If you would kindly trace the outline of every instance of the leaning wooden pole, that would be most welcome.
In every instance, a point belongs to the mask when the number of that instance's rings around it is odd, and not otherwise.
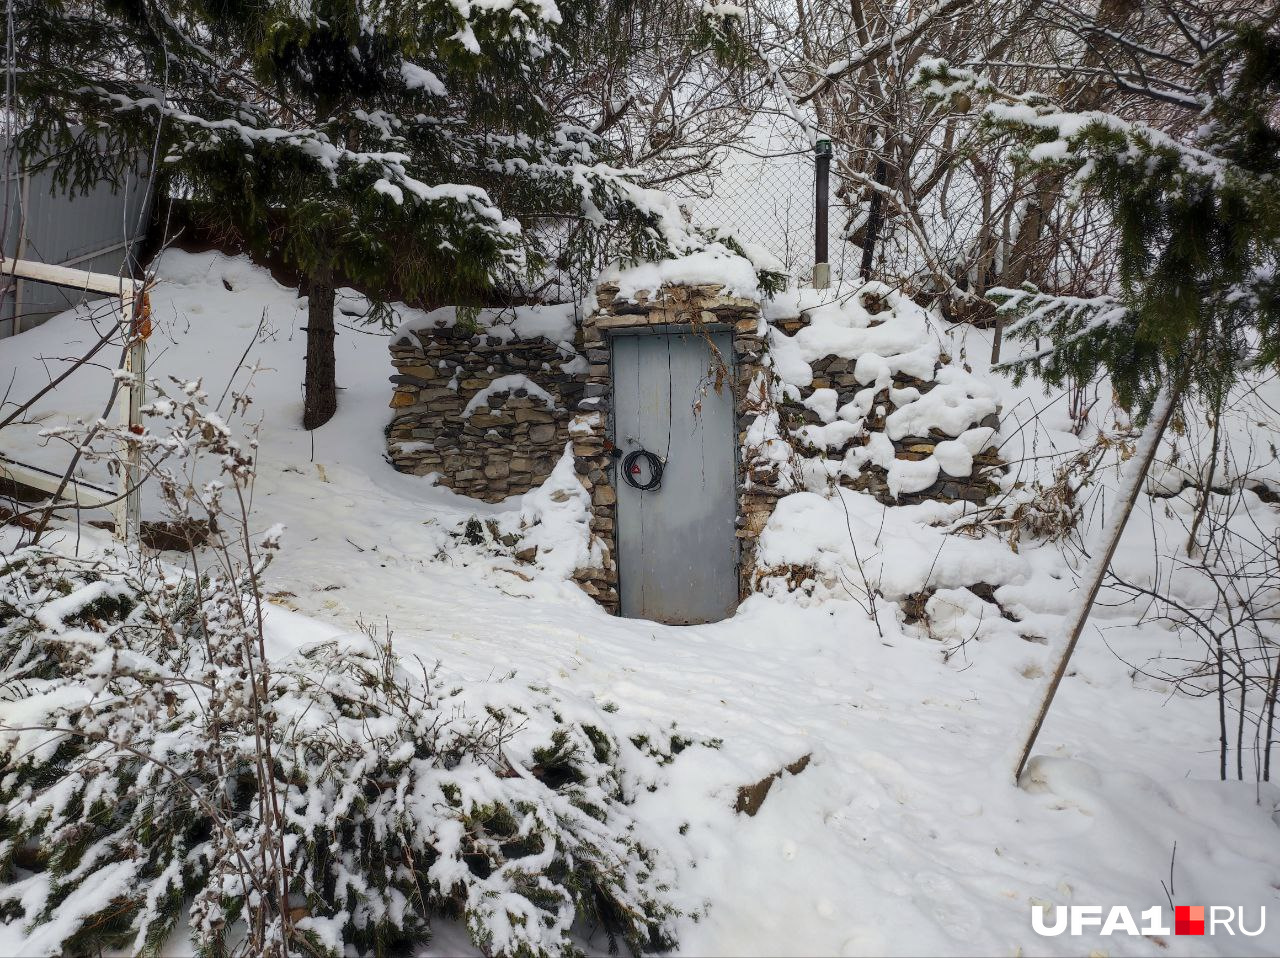
[[[1082,583],[1083,593],[1070,624],[1067,641],[1061,651],[1054,669],[1041,697],[1038,710],[1025,741],[1015,769],[1014,780],[1019,782],[1043,724],[1088,618],[1143,484],[1177,404],[1179,389],[1166,385],[1160,392],[1152,408],[1149,420],[1127,465],[1115,505],[1102,534],[1100,548],[1086,568]]]

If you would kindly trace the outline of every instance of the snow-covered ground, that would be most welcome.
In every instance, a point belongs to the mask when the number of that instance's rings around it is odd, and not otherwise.
[[[1134,674],[1133,663],[1199,653],[1128,605],[1099,608],[1038,743],[1038,790],[1013,787],[1011,765],[1073,590],[1072,570],[1056,547],[941,535],[928,504],[883,512],[867,497],[848,493],[864,562],[892,562],[897,575],[949,566],[991,568],[1002,602],[1022,619],[981,622],[994,606],[958,609],[950,638],[929,638],[882,601],[876,625],[856,600],[755,596],[727,622],[680,628],[607,616],[568,580],[554,550],[574,548],[570,536],[548,536],[539,554],[547,568],[518,565],[501,550],[466,545],[453,534],[470,515],[510,525],[545,505],[536,492],[493,507],[393,471],[383,458],[389,396],[387,339],[375,330],[341,328],[337,343],[340,402],[336,419],[312,434],[300,429],[305,303],[244,259],[168,252],[153,301],[152,376],[202,377],[211,396],[219,396],[244,355],[260,364],[252,393],[263,424],[253,523],[286,525],[285,549],[269,571],[274,639],[287,645],[386,622],[400,648],[472,680],[508,674],[610,707],[617,735],[675,722],[687,737],[723,744],[684,750],[633,808],[651,844],[667,853],[678,872],[679,942],[684,954],[1001,954],[1268,955],[1280,953],[1280,788],[1218,781],[1216,706]],[[1177,904],[1243,906],[1270,910],[1260,937],[1038,937],[1031,928],[1032,904],[1166,906],[1168,885]],[[39,423],[0,434],[4,454],[52,466],[65,462],[66,446],[44,444],[36,430],[99,412],[111,371],[94,366],[47,396],[35,410]],[[92,333],[70,312],[0,346],[0,376],[16,398],[34,392]],[[1153,544],[1185,536],[1171,511],[1192,509],[1190,498],[1142,500],[1117,563],[1136,576],[1150,566]],[[1026,452],[1068,454],[1078,448],[1060,401],[1017,441]],[[734,813],[736,791],[807,755],[809,767],[777,781],[755,817]],[[1002,436],[1049,401],[1033,383],[1020,390],[992,376],[1008,418]],[[967,329],[968,343],[949,346],[985,374],[986,334]],[[799,498],[785,515],[816,538],[824,529]],[[454,953],[463,941],[449,932],[435,946]],[[1259,501],[1251,505],[1275,527],[1277,509]]]

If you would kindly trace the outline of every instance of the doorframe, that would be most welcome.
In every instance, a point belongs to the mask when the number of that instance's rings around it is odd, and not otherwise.
[[[739,602],[754,587],[756,542],[779,495],[770,474],[776,476],[778,464],[746,444],[757,416],[772,415],[773,376],[766,363],[767,331],[757,298],[732,295],[719,285],[666,284],[655,290],[640,290],[621,298],[617,283],[604,283],[597,288],[596,307],[581,321],[581,348],[589,362],[583,396],[570,427],[575,471],[592,499],[588,519],[591,546],[588,564],[575,570],[572,578],[601,605],[615,615],[620,611],[616,540],[617,496],[613,440],[612,337],[624,334],[638,335],[708,331],[730,332],[733,353],[730,373],[734,407],[737,504],[735,530]]]
[[[722,322],[703,323],[668,323],[616,328],[605,331],[605,339],[609,352],[610,380],[610,399],[605,428],[610,442],[617,448],[616,402],[614,372],[614,344],[618,338],[655,338],[661,336],[706,334],[711,335],[727,333],[729,337],[729,354],[726,358],[728,378],[724,388],[730,390],[735,435],[732,442],[735,498],[740,499],[743,492],[742,444],[737,435],[740,406],[738,394],[735,388],[737,367],[736,343],[737,331],[733,324]],[[622,458],[612,457],[610,479],[615,492],[614,515],[614,535],[611,545],[614,556],[619,556],[623,538],[617,522],[616,490],[620,482],[619,473]],[[741,587],[742,551],[742,539],[735,536],[733,552],[733,575],[738,584],[738,603],[744,598]],[[622,574],[618,568],[616,581],[620,611],[621,603]],[[735,519],[741,515],[740,509],[735,508]]]

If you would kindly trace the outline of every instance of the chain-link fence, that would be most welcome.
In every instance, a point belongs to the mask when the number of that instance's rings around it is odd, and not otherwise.
[[[815,260],[815,157],[810,150],[757,159],[743,152],[731,153],[711,174],[666,184],[663,188],[674,195],[694,226],[723,229],[739,241],[767,252],[779,262],[781,270],[803,283],[811,282]],[[594,256],[583,256],[581,225],[567,220],[564,224],[542,223],[540,238],[549,254],[550,267],[528,288],[517,283],[514,288],[515,301],[562,301],[582,296],[611,257],[608,246],[595,251]],[[842,238],[850,209],[835,196],[836,179],[833,172],[828,200],[828,257],[831,277],[854,277],[860,264],[861,249]]]
[[[696,225],[725,228],[740,240],[764,248],[781,262],[787,272],[805,282],[812,277],[815,248],[815,179],[813,154],[808,152],[757,160],[733,156],[713,175],[709,191],[682,194],[678,187],[674,189]],[[829,199],[828,257],[832,274],[850,274],[857,268],[860,251],[841,239],[847,211],[838,205],[833,194]]]

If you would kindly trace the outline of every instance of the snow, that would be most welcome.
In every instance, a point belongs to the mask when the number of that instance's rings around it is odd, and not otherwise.
[[[1025,790],[1013,787],[1007,752],[1025,719],[1084,562],[1072,551],[1024,540],[1016,553],[1001,538],[944,534],[966,514],[964,504],[885,507],[861,493],[796,492],[781,499],[759,545],[769,564],[811,567],[808,592],[770,583],[724,623],[680,628],[607,616],[564,576],[591,546],[585,527],[586,496],[566,457],[543,488],[495,506],[471,501],[385,465],[382,428],[389,421],[386,337],[341,332],[336,341],[341,406],[334,421],[310,434],[299,428],[306,302],[243,259],[169,250],[153,294],[152,373],[203,380],[212,396],[249,378],[235,367],[243,351],[267,370],[254,379],[255,412],[263,417],[254,533],[284,524],[283,548],[268,577],[272,654],[355,632],[358,621],[388,622],[400,651],[441,665],[458,682],[509,674],[606,715],[619,739],[671,726],[720,747],[691,747],[674,759],[632,808],[638,832],[672,867],[680,954],[985,954],[1270,955],[1280,952],[1280,832],[1272,818],[1280,788],[1217,780],[1213,701],[1185,696],[1130,664],[1198,656],[1198,648],[1106,590],[1048,717]],[[1035,383],[1020,390],[986,373],[987,333],[966,329],[950,339],[924,311],[890,297],[894,323],[829,293],[792,293],[816,321],[812,333],[774,337],[774,368],[797,387],[828,342],[851,354],[873,352],[892,368],[923,369],[925,355],[950,354],[955,402],[998,400],[1008,421],[997,437],[1020,482],[1081,449],[1062,402],[1048,403]],[[1270,907],[1267,933],[1257,938],[1038,938],[1029,926],[1032,903],[1164,906],[1174,841],[1177,902]],[[97,417],[110,373],[87,367],[40,402],[32,425],[5,429],[4,453],[45,466],[65,462],[65,446],[37,435],[73,417]],[[93,336],[88,324],[70,312],[4,343],[0,375],[17,396],[30,394]],[[1152,548],[1174,555],[1186,536],[1176,519],[1195,506],[1189,492],[1172,500],[1141,500],[1116,558],[1116,569],[1152,576]],[[468,546],[452,534],[473,515],[538,546],[536,562],[522,565],[497,545]],[[733,813],[735,792],[809,753],[806,770],[779,778],[754,818]],[[906,597],[935,585],[936,636],[900,616]],[[1248,493],[1240,518],[1274,535],[1278,510]],[[0,925],[0,953],[40,953],[19,926]],[[464,933],[443,922],[431,954],[467,954]],[[60,548],[100,548],[104,537],[88,527],[64,533]],[[954,441],[971,452],[997,434],[963,429]],[[959,465],[960,448],[940,442],[939,469]],[[987,584],[1014,622],[967,587]],[[1118,484],[1114,460],[1098,473],[1110,496]],[[871,617],[862,574],[880,591]],[[39,895],[39,887],[18,883],[4,896]],[[80,901],[64,904],[59,921],[85,913]],[[929,397],[902,396],[894,415]],[[87,463],[86,477],[109,483],[106,473]],[[608,945],[598,934],[586,948],[602,953]]]
[[[428,441],[399,441],[394,444],[395,450],[401,454],[406,455],[422,451],[430,450],[435,448],[433,443]]]
[[[520,525],[527,530],[521,540],[523,546],[537,548],[536,560],[539,567],[562,579],[570,576],[575,569],[587,566],[599,558],[599,548],[592,545],[589,527],[591,496],[580,482],[575,471],[571,444],[567,444],[565,452],[543,485],[523,495],[520,500]]]
[[[906,296],[879,283],[869,283],[842,293],[794,288],[766,303],[765,314],[772,319],[803,315],[808,323],[791,337],[776,327],[768,331],[773,367],[786,386],[798,390],[813,385],[812,363],[830,356],[854,361],[853,376],[864,387],[838,408],[838,393],[828,388],[816,389],[802,402],[821,416],[824,425],[800,429],[801,441],[819,450],[838,450],[863,433],[864,420],[872,415],[877,396],[887,389],[893,410],[886,415],[884,433],[869,435],[867,444],[846,453],[846,472],[855,473],[869,462],[886,470],[889,490],[895,496],[925,491],[943,474],[959,478],[971,476],[974,458],[998,437],[995,428],[969,428],[1000,411],[996,387],[944,352],[941,324]],[[921,460],[898,459],[889,440],[926,439],[936,430],[952,438],[941,441]],[[926,390],[914,386],[896,387],[892,379],[898,373],[932,385]]]
[[[962,442],[958,440],[945,440],[936,444],[932,454],[942,472],[954,477],[965,477],[971,474],[973,462],[973,452]]]
[[[758,301],[760,297],[755,267],[750,260],[735,253],[718,243],[710,243],[705,248],[689,254],[653,263],[644,263],[626,268],[615,265],[601,274],[600,281],[616,283],[619,287],[617,297],[623,300],[633,300],[638,292],[646,291],[651,294],[665,284],[720,285],[722,295]]]
[[[806,444],[819,449],[830,450],[839,449],[862,432],[861,423],[842,420],[821,425],[807,425],[799,430],[800,439]]]
[[[811,395],[804,400],[804,405],[817,413],[822,419],[824,423],[829,423],[836,417],[838,400],[838,394],[836,390],[828,388],[820,388],[813,391]]]
[[[782,499],[759,541],[760,563],[765,566],[809,565],[814,569],[815,601],[848,594],[849,589],[865,594],[860,576],[866,575],[870,585],[891,600],[898,600],[929,587],[959,587],[981,582],[1020,582],[1027,573],[1027,561],[1000,544],[984,540],[969,542],[945,535],[937,526],[945,518],[957,515],[962,506],[927,503],[915,506],[887,507],[860,493],[843,490],[831,497],[812,492],[797,493]],[[850,569],[859,570],[853,582],[847,581]],[[808,601],[799,595],[788,601]]]
[[[902,405],[886,418],[886,430],[890,438],[896,440],[911,436],[925,436],[933,428],[938,428],[954,437],[966,431],[971,423],[978,422],[997,411],[997,406],[994,388],[968,373],[949,366],[938,370],[935,388]]]
[[[706,0],[702,8],[704,14],[710,17],[722,19],[734,19],[745,20],[747,13],[745,8],[736,4]]]
[[[923,460],[895,459],[887,466],[887,483],[890,494],[896,498],[904,494],[912,494],[927,489],[937,481],[940,470],[940,462],[932,454]]]
[[[581,310],[581,305],[573,303],[516,306],[508,308],[488,308],[479,310],[471,319],[486,335],[498,337],[503,343],[518,339],[545,338],[555,343],[562,343],[570,359],[576,355],[570,344],[574,335],[575,321]],[[397,304],[395,309],[400,322],[395,331],[394,339],[426,330],[454,328],[459,322],[458,308],[450,306],[424,311]]]
[[[478,391],[468,402],[462,413],[463,418],[468,418],[482,406],[487,407],[491,397],[501,394],[512,394],[522,390],[532,397],[541,400],[549,410],[558,408],[554,398],[543,388],[523,374],[511,374],[496,378],[486,387]]]
[[[391,183],[385,178],[381,178],[374,182],[373,188],[376,192],[388,196],[398,205],[403,204],[403,190],[398,186]]]
[[[785,263],[766,247],[760,244],[745,240],[740,237],[735,237],[736,241],[756,271],[761,272],[766,271],[780,273],[785,273],[787,268]]]
[[[401,75],[409,89],[421,89],[433,96],[445,96],[447,91],[443,83],[435,73],[407,61],[401,63]]]
[[[56,633],[62,632],[64,628],[63,620],[73,615],[92,603],[110,595],[112,590],[108,583],[97,582],[86,586],[69,595],[48,603],[37,615],[40,624],[50,631]]]
[[[1183,142],[1163,131],[1143,123],[1126,120],[1114,114],[1096,110],[1073,112],[1051,105],[1034,106],[1027,102],[992,102],[985,107],[985,114],[996,123],[1021,125],[1056,133],[1056,139],[1038,145],[1031,150],[1032,159],[1043,162],[1074,162],[1089,151],[1082,147],[1082,135],[1093,128],[1121,136],[1129,142],[1130,148],[1116,156],[1131,163],[1146,163],[1149,150],[1153,148],[1174,156],[1186,172],[1219,180],[1227,175],[1229,164],[1220,157]],[[1184,102],[1192,108],[1203,108],[1206,104],[1189,96]]]
[[[33,956],[53,956],[63,954],[60,945],[63,938],[81,925],[84,919],[106,907],[117,894],[116,888],[128,884],[139,868],[139,861],[119,861],[107,866],[98,883],[80,887],[57,906],[55,919],[47,924],[39,927],[22,943],[22,954]]]

